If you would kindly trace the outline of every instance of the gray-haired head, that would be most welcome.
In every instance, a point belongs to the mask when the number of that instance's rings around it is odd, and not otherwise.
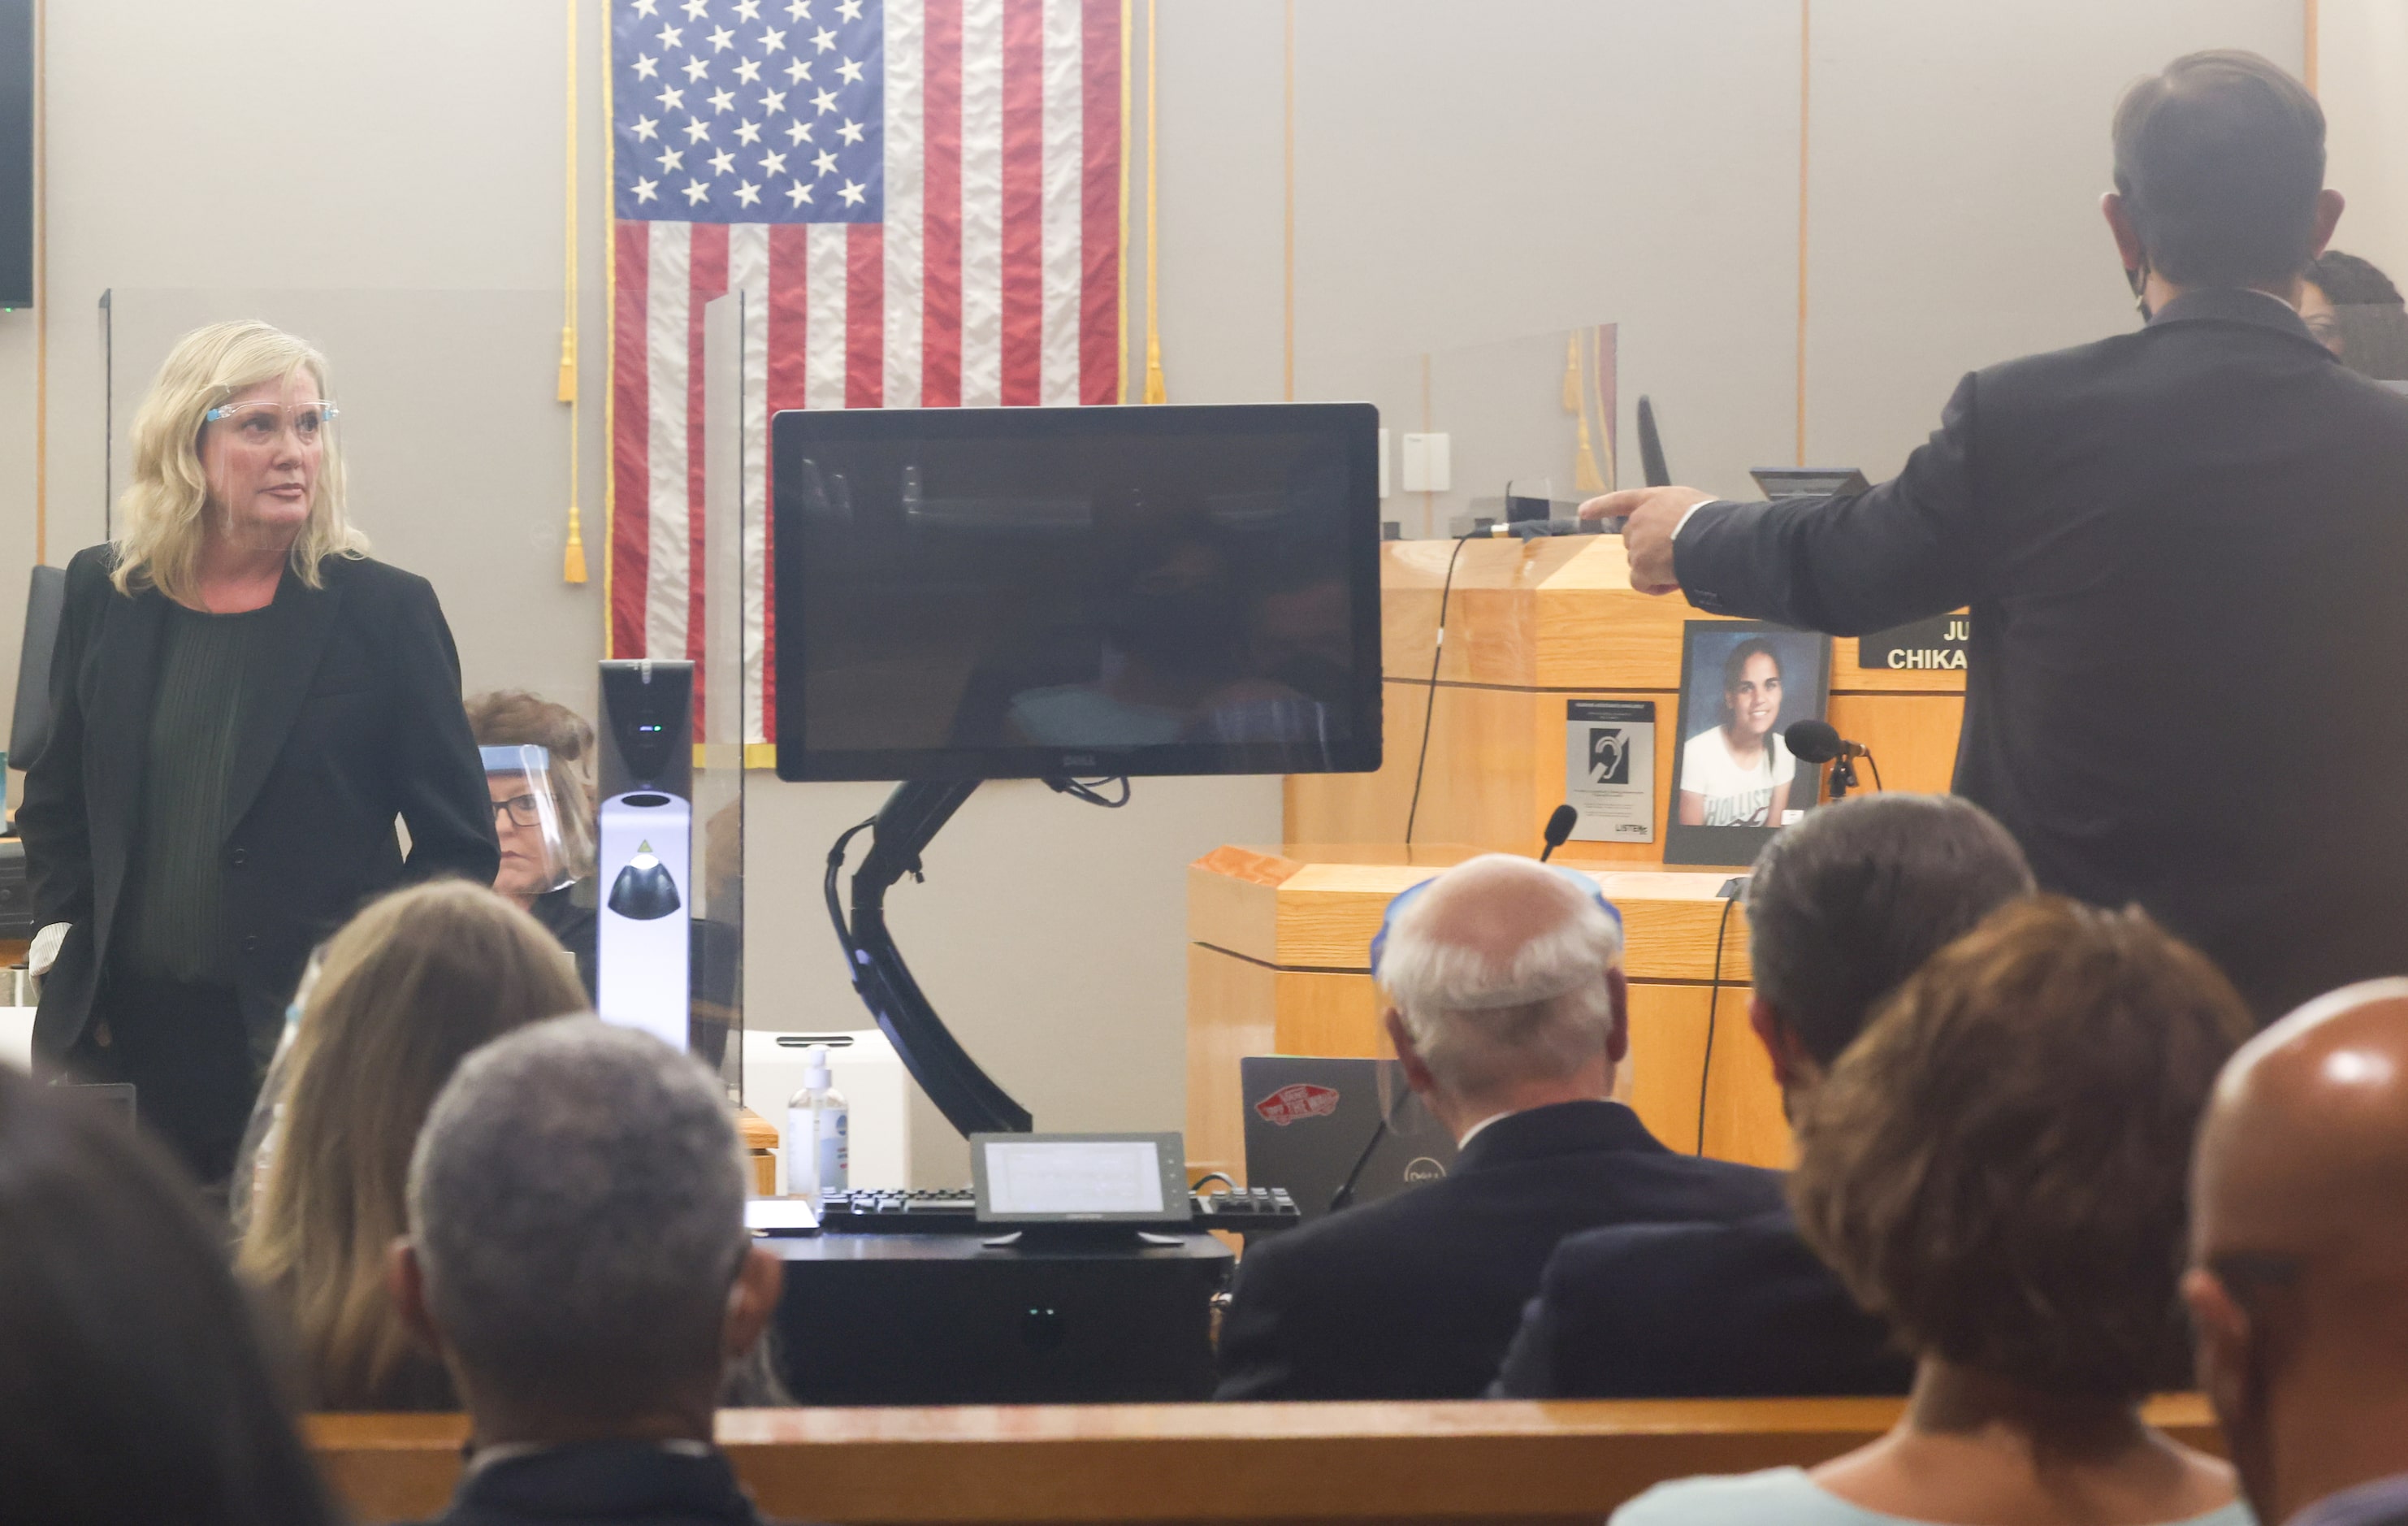
[[[1398,913],[1382,951],[1378,975],[1416,1049],[1440,1085],[1459,1097],[1478,1097],[1517,1083],[1561,1080],[1573,1074],[1606,1049],[1616,1019],[1609,976],[1622,963],[1623,933],[1612,916],[1570,878],[1526,857],[1485,854],[1446,871]]]
[[[1828,1069],[1857,1036],[1876,1005],[1933,955],[2002,904],[2033,891],[2033,878],[2020,847],[1996,820],[1971,802],[1952,796],[1886,792],[1855,798],[1809,813],[1774,838],[1754,865],[1746,894],[1754,986],[1758,996],[1794,1030],[1814,1062]]]
[[[690,1058],[642,1034],[580,1015],[544,1022],[502,1038],[469,1056],[438,1096],[413,1153],[408,1184],[409,1219],[431,1312],[476,1389],[562,1413],[609,1418],[642,1410],[678,1388],[717,1380],[727,1294],[750,1239],[742,1219],[748,1170],[721,1084]]]

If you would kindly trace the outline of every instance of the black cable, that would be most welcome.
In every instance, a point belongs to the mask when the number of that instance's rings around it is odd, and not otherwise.
[[[1465,543],[1479,532],[1475,531],[1457,538],[1448,562],[1442,584],[1425,718],[1424,733],[1421,741],[1403,845],[1410,847],[1412,841],[1431,732],[1452,582],[1457,559]]]
[[[1238,1187],[1233,1178],[1223,1173],[1216,1171],[1204,1173],[1190,1184],[1191,1193],[1200,1194],[1202,1188],[1207,1183],[1217,1180],[1234,1191]]]
[[[845,952],[848,970],[853,971],[855,965],[853,943],[849,923],[844,913],[838,887],[838,881],[850,842],[856,835],[876,826],[877,817],[873,816],[841,833],[828,853],[824,885],[824,898],[840,946]]]
[[[1863,755],[1867,763],[1870,767],[1875,778],[1877,789],[1885,791],[1885,785],[1883,782],[1877,761],[1868,749]]]
[[[1094,805],[1108,809],[1119,809],[1128,803],[1132,794],[1130,780],[1125,776],[1110,776],[1092,780],[1048,779],[1044,781],[1050,789]],[[1101,794],[1097,786],[1119,783],[1120,793],[1117,799],[1108,799]]]
[[[1713,961],[1707,1029],[1699,1092],[1699,1115],[1698,1122],[1696,1154],[1702,1157],[1706,1132],[1707,1106],[1712,1054],[1714,1042],[1726,934],[1730,914],[1740,897],[1735,890],[1726,898],[1724,909],[1719,919]]]
[[[1332,1196],[1327,1211],[1334,1213],[1352,1204],[1358,1176],[1379,1144],[1386,1137],[1390,1127],[1389,1117],[1384,1109],[1381,1119],[1350,1170],[1344,1181]]]

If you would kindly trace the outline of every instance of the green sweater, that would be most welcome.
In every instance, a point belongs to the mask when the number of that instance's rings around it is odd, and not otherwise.
[[[230,829],[228,789],[244,718],[245,673],[265,627],[264,610],[236,614],[209,614],[171,604],[163,631],[154,703],[147,740],[142,805],[131,870],[125,930],[119,944],[135,974],[222,986],[234,984],[234,963],[223,896],[224,843]]]

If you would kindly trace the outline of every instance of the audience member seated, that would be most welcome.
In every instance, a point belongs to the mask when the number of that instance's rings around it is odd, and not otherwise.
[[[2184,1288],[2197,1333],[2198,1369],[2259,1521],[2304,1526],[2382,1526],[2408,1520],[2408,981],[2390,979],[2344,988],[2302,1008],[2255,1039],[2227,1068],[2200,1137],[2195,1178],[2194,1262]]]
[[[498,1526],[518,1522],[753,1522],[758,1517],[712,1440],[715,1402],[725,1372],[757,1342],[780,1298],[781,1262],[752,1243],[742,1216],[750,1172],[721,1083],[693,1060],[635,1031],[573,1016],[501,1038],[466,1060],[437,1100],[410,1164],[408,1237],[392,1250],[390,1278],[403,1314],[449,1367],[471,1418],[470,1456],[447,1526]]]
[[[194,1526],[320,1526],[337,1519],[263,1352],[251,1310],[226,1267],[218,1224],[160,1147],[136,1137],[130,1120],[72,1093],[46,1092],[14,1071],[0,1066],[0,1520],[69,1526],[171,1521]]]
[[[1802,1233],[1868,1308],[1885,1317],[1918,1361],[1914,1391],[1899,1424],[1879,1441],[1806,1472],[1794,1468],[1659,1486],[1615,1513],[1615,1526],[1678,1526],[1774,1521],[1860,1526],[1894,1521],[2142,1524],[2194,1520],[2247,1526],[2229,1468],[2150,1429],[2138,1411],[2145,1394],[2183,1383],[2188,1349],[2176,1290],[2186,1233],[2185,1173],[2193,1134],[2219,1068],[2251,1029],[2250,1015],[2221,972],[2136,910],[2111,914],[2051,897],[2004,907],[1909,979],[1814,1092],[1799,1118],[1799,1160],[1790,1187]]]
[[[1801,1241],[1785,1208],[1738,1223],[1619,1225],[1568,1238],[1549,1261],[1496,1390],[1508,1397],[1746,1397],[1906,1392],[1914,1366]],[[1755,864],[1746,899],[1754,983],[1748,1018],[1769,1055],[1792,1118],[1884,999],[1942,946],[2033,886],[2021,849],[1985,811],[1955,797],[1883,792],[1818,810],[1774,839]]]
[[[584,996],[559,946],[533,919],[484,887],[454,880],[411,887],[372,903],[330,942],[292,1044],[255,1120],[260,1162],[244,1175],[255,1185],[237,1265],[287,1312],[299,1338],[310,1408],[334,1410],[451,1409],[459,1407],[442,1367],[418,1347],[392,1304],[384,1281],[386,1252],[405,1227],[404,1192],[411,1149],[436,1096],[466,1054],[506,1031],[584,1007]]]
[[[2378,380],[2408,380],[2408,309],[2396,286],[2380,268],[2361,257],[2329,250],[2313,260],[2302,281],[2299,307],[2302,319],[2317,339],[2353,369]]]
[[[597,893],[594,880],[597,807],[593,771],[595,736],[592,725],[572,710],[523,690],[480,693],[465,701],[472,733],[480,748],[542,748],[546,765],[540,777],[488,767],[487,779],[502,860],[494,887],[530,913],[573,955],[590,1001],[596,988]],[[544,846],[538,805],[547,807],[561,841],[557,856]]]
[[[1621,920],[1584,876],[1495,854],[1475,858],[1396,898],[1371,953],[1374,976],[1390,1002],[1384,1024],[1410,1084],[1461,1146],[1452,1176],[1378,1202],[1349,1208],[1248,1249],[1222,1330],[1220,1397],[1236,1399],[1476,1398],[1488,1387],[1548,1254],[1565,1234],[1611,1223],[1742,1218],[1772,1210],[1780,1201],[1777,1173],[1676,1154],[1653,1138],[1630,1108],[1609,1099],[1628,1042]]]

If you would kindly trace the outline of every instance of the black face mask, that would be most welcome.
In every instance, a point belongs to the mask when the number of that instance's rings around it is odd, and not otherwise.
[[[2135,298],[2137,310],[2145,323],[2153,321],[2154,312],[2146,295],[2146,286],[2151,268],[2144,254],[2140,266],[2127,269],[2128,282]]]

